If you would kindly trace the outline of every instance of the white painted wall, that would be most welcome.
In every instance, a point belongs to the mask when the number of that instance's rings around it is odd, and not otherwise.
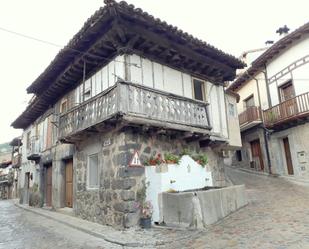
[[[304,57],[309,54],[309,35],[305,35],[302,39],[295,43],[277,56],[271,61],[267,65],[267,70],[268,78],[270,78],[288,66],[292,63]],[[293,80],[295,90],[295,94],[299,95],[306,92],[309,92],[309,86],[308,82],[309,76],[309,62],[293,70],[276,81],[270,83],[270,92],[272,104],[273,106],[279,104],[278,87],[291,79]]]
[[[85,80],[85,89],[89,88],[91,89],[91,93],[90,97],[93,97],[116,83],[118,78],[125,79],[125,60],[123,55],[119,56],[118,56],[93,75]],[[83,90],[83,84],[80,84],[75,90],[75,104],[79,104],[82,100]]]
[[[171,68],[143,58],[137,55],[127,55],[128,75],[128,80],[134,83],[143,85],[189,98],[193,98],[192,80],[193,76]],[[209,108],[210,114],[210,123],[213,128],[213,132],[226,138],[228,137],[228,128],[226,120],[226,115],[223,86],[217,86],[209,82],[205,81],[205,93],[206,99],[210,104]]]
[[[233,147],[240,147],[242,146],[241,139],[239,123],[237,108],[237,102],[235,97],[231,95],[227,94],[225,94],[226,104],[227,115],[228,125],[229,145]],[[233,106],[234,108],[233,107],[234,112],[231,111],[229,105]]]
[[[176,191],[181,191],[193,189],[202,188],[206,186],[213,186],[212,174],[200,165],[195,162],[191,157],[187,156],[183,156],[181,160],[179,165],[173,164],[164,165],[163,167],[167,168],[167,172],[158,172],[158,166],[145,166],[145,174],[147,187],[146,194],[146,200],[151,201],[154,209],[153,215],[152,217],[154,222],[162,221],[159,211],[159,207],[161,204],[161,198],[160,193],[164,192],[168,190],[172,189]]]

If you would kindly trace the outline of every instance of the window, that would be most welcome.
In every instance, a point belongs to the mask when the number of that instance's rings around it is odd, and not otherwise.
[[[236,114],[235,105],[231,103],[229,103],[228,106],[228,111],[230,116],[235,117],[236,117]]]
[[[60,113],[63,113],[67,111],[67,99],[63,99],[61,102],[60,109]]]
[[[254,95],[252,95],[250,96],[244,100],[244,109],[249,109],[247,108],[251,107],[255,106],[254,99]]]
[[[86,80],[83,87],[83,100],[85,101],[89,99],[90,97],[91,99],[91,78],[87,80]]]
[[[98,188],[99,186],[99,167],[98,158],[98,154],[93,154],[88,157],[88,188]]]
[[[290,81],[288,82],[283,85],[279,87],[279,90],[280,102],[283,102],[284,101],[292,98],[295,97],[294,87],[293,86],[292,81]]]
[[[203,101],[207,100],[205,98],[205,94],[204,89],[205,91],[204,83],[205,82],[197,79],[193,79],[193,89],[194,99]]]

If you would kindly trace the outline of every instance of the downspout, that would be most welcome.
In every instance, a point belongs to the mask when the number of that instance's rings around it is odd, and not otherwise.
[[[260,95],[259,85],[258,83],[258,79],[253,76],[249,75],[247,71],[246,70],[247,75],[253,79],[255,80],[257,89],[259,105],[259,110],[260,116],[262,120],[262,126],[264,138],[265,143],[265,147],[267,160],[269,170],[269,174],[272,174],[271,163],[269,149],[269,147],[267,135],[267,131],[268,131],[265,126],[264,122],[264,118],[262,110]],[[267,79],[266,76],[268,75],[264,73],[266,72],[263,72],[265,76],[265,81],[267,85],[267,95],[269,95],[268,85],[267,83]]]
[[[268,108],[272,107],[270,92],[268,81],[267,68],[265,63],[264,67],[264,71],[261,72],[264,74],[266,86],[267,94],[268,106],[269,104]]]

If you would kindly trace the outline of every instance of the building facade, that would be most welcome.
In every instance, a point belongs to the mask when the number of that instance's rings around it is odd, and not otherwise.
[[[308,177],[308,165],[309,161],[308,150],[308,120],[309,112],[308,97],[309,87],[308,83],[309,75],[309,35],[308,37],[309,24],[307,23],[291,33],[286,35],[274,44],[255,60],[250,67],[235,80],[229,88],[235,91],[240,95],[240,101],[238,105],[239,119],[243,148],[235,154],[235,163],[242,166],[283,175],[292,175],[302,177]]]
[[[124,2],[105,1],[106,5],[97,11],[56,57],[42,74],[28,87],[27,91],[36,95],[25,111],[11,124],[16,128],[24,129],[22,141],[22,163],[19,183],[21,202],[50,206],[56,208],[71,207],[77,216],[103,224],[128,227],[136,225],[140,216],[134,205],[145,181],[145,168],[141,165],[137,167],[129,167],[133,156],[138,153],[141,164],[153,157],[167,153],[181,154],[185,150],[207,154],[208,160],[208,170],[212,172],[212,182],[217,186],[225,185],[223,158],[224,151],[240,147],[239,126],[237,122],[236,95],[224,91],[225,82],[234,78],[236,69],[244,67],[242,62],[183,32]],[[226,111],[227,105],[231,110],[231,116]]]

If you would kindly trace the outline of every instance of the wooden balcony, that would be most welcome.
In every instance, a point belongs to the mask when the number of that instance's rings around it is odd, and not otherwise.
[[[27,159],[30,160],[37,161],[41,158],[40,147],[39,145],[40,141],[38,136],[32,136],[30,139],[30,145],[27,149]]]
[[[269,109],[264,111],[264,119],[266,127],[274,129],[283,129],[291,127],[298,124],[303,123],[307,121],[309,117],[309,92],[308,92],[285,101]]]
[[[261,107],[253,106],[252,107],[248,107],[245,111],[239,114],[239,122],[241,131],[243,131],[252,127],[256,125],[261,123],[262,121],[260,113],[261,113],[260,108]]]
[[[126,82],[118,82],[118,83],[96,96],[71,109],[59,118],[59,140],[66,141],[74,140],[74,136],[78,136],[83,132],[97,132],[102,124],[110,122],[121,122],[130,125],[143,125],[175,130],[194,132],[198,132],[204,134],[208,134],[210,129],[207,108],[207,103],[179,96],[144,86]]]

